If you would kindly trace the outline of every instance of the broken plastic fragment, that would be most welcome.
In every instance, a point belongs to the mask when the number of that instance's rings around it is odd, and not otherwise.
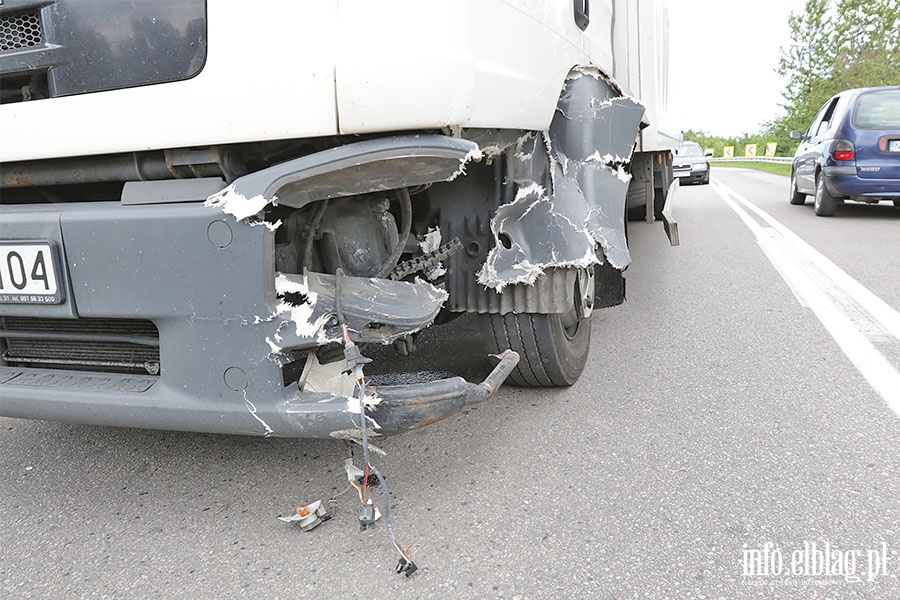
[[[425,256],[436,253],[441,247],[442,236],[439,228],[429,228],[427,232],[419,243],[419,246]],[[428,280],[433,281],[446,274],[446,269],[442,263],[438,261],[438,264],[424,269],[424,275]]]
[[[280,273],[276,275],[275,286],[277,296],[285,299],[276,306],[276,315],[287,318],[294,326],[296,337],[318,338],[321,343],[329,341],[323,337],[323,328],[332,316],[330,312],[315,314],[316,305],[318,300],[318,294],[309,288],[307,275],[289,277]]]
[[[356,483],[361,480],[365,476],[364,472],[353,464],[352,459],[345,459],[345,468],[347,475],[348,480],[352,483]]]
[[[308,505],[302,505],[298,506],[294,514],[287,516],[278,516],[277,518],[283,522],[296,524],[300,526],[301,530],[308,531],[316,527],[326,520],[330,519],[332,515],[322,505],[321,499]]]
[[[260,195],[248,198],[235,190],[234,184],[231,185],[211,196],[205,201],[204,206],[211,207],[220,207],[225,213],[233,215],[238,220],[242,220],[256,215],[264,209],[270,201]],[[273,197],[272,201],[273,205],[277,199]]]

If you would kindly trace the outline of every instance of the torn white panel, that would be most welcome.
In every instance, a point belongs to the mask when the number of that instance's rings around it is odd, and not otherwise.
[[[607,153],[601,156],[599,152],[596,151],[584,159],[585,162],[592,162],[610,166],[615,165],[620,165],[630,161],[632,155],[622,156]]]
[[[243,220],[258,214],[271,202],[261,195],[248,198],[235,190],[234,184],[231,185],[211,196],[205,201],[204,205],[208,207],[220,207],[225,213],[233,215],[238,220]],[[276,204],[277,198],[273,197],[271,203]]]
[[[447,269],[441,264],[433,267],[428,270],[425,274],[427,279],[431,281],[434,281],[445,275],[447,273]]]
[[[418,277],[415,277],[412,283],[416,287],[417,293],[422,293],[428,300],[430,304],[442,306],[449,296],[446,290],[438,287],[425,281]],[[421,327],[413,331],[407,333],[414,333],[420,329]]]

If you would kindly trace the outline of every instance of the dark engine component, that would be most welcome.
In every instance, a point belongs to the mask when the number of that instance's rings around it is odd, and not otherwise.
[[[398,245],[399,235],[395,219],[389,210],[390,201],[383,195],[331,200],[322,215],[317,234],[320,238],[318,245],[321,254],[323,270],[328,273],[334,273],[339,267],[347,274],[359,277],[376,277]]]

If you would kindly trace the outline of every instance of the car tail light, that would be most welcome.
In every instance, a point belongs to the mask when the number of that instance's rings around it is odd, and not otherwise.
[[[855,148],[851,141],[845,140],[835,140],[832,146],[832,155],[835,160],[842,161],[850,161],[855,160]]]

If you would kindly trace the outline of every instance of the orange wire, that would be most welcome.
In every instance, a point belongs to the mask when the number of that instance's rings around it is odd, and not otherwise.
[[[367,493],[367,488],[369,473],[369,465],[367,462],[365,466],[365,471],[363,485],[363,501],[365,504]]]

